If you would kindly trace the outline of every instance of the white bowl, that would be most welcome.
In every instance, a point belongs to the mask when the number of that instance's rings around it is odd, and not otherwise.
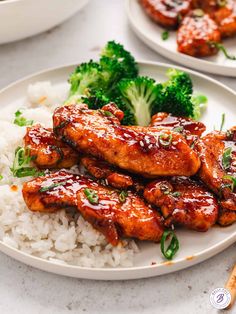
[[[45,31],[61,23],[70,17],[83,7],[89,0],[6,0],[4,1],[0,1],[0,44],[14,41],[35,35]]]

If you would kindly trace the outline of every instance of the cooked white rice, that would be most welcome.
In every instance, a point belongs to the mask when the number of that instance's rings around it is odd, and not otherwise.
[[[80,216],[75,220],[69,221],[64,209],[52,214],[33,213],[27,209],[22,197],[22,183],[29,180],[29,177],[20,179],[13,177],[10,168],[13,162],[15,149],[19,146],[23,146],[23,137],[26,131],[26,127],[20,127],[14,124],[14,111],[21,109],[25,118],[34,120],[34,124],[38,122],[47,127],[52,126],[52,113],[56,106],[62,103],[66,96],[67,92],[66,86],[52,86],[50,82],[41,82],[28,86],[27,99],[21,108],[12,106],[1,110],[0,121],[0,174],[4,177],[0,182],[0,240],[9,245],[26,253],[49,260],[53,262],[65,263],[87,267],[115,267],[119,266],[128,267],[133,265],[134,254],[139,250],[133,240],[124,240],[121,245],[114,247],[108,244],[104,236],[96,230]],[[17,186],[17,190],[12,188],[13,185]]]

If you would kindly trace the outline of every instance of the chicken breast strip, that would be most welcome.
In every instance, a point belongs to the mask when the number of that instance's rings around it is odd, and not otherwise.
[[[172,224],[176,226],[182,226],[186,228],[198,231],[206,231],[216,223],[218,216],[218,205],[217,200],[212,193],[211,193],[201,184],[189,178],[183,177],[174,177],[170,179],[160,179],[149,184],[144,191],[144,198],[150,203],[160,208],[165,219],[165,226],[169,228]]]
[[[222,209],[220,210],[219,221],[220,225],[228,225],[236,222],[236,127],[233,127],[230,131],[224,132],[215,131],[208,134],[202,138],[197,142],[196,147],[200,155],[202,164],[199,173],[201,180],[215,193],[220,197],[220,202]]]
[[[72,147],[85,153],[106,161],[113,165],[125,170],[147,177],[156,177],[162,175],[168,176],[179,175],[191,176],[197,172],[200,166],[200,161],[196,153],[188,145],[185,139],[179,133],[156,128],[142,127],[136,129],[122,126],[119,121],[115,116],[111,116],[102,110],[89,110],[83,105],[70,105],[62,107],[56,109],[53,116],[54,130],[58,137]]]
[[[160,241],[163,231],[162,219],[158,213],[144,202],[138,195],[130,191],[119,191],[102,185],[86,177],[69,173],[63,170],[41,177],[39,177],[28,182],[24,183],[22,192],[26,204],[30,210],[42,212],[52,212],[62,208],[77,208],[84,218],[96,229],[103,233],[109,242],[113,245],[117,245],[121,237],[127,237],[136,238],[141,240]]]
[[[29,153],[32,159],[36,166],[42,169],[45,168],[68,168],[78,163],[79,157],[77,152],[63,142],[58,140],[52,130],[52,129],[43,127],[39,124],[30,127],[28,127],[24,140],[25,147],[29,148]]]

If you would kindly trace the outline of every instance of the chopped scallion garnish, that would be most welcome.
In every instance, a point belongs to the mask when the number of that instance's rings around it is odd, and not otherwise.
[[[174,132],[181,133],[183,133],[184,129],[184,127],[182,126],[177,126],[179,127],[175,127],[171,130]]]
[[[84,193],[88,200],[91,204],[98,204],[99,199],[98,196],[97,192],[96,191],[92,189],[86,188],[84,191]]]
[[[226,49],[223,44],[216,42],[209,42],[210,46],[214,47],[221,51],[225,56],[227,59],[235,61],[236,60],[236,56],[229,55],[228,51]]]
[[[121,191],[119,195],[119,198],[120,202],[124,203],[125,202],[128,195],[128,192],[126,191]]]
[[[169,147],[171,145],[172,141],[172,134],[161,134],[159,137],[159,142],[161,145],[161,146],[165,147]]]
[[[65,186],[63,185],[67,184],[67,182],[57,182],[59,183],[54,183],[48,186],[43,187],[38,191],[41,192],[46,192],[55,188],[56,187],[61,186]]]
[[[19,178],[29,176],[35,176],[38,174],[38,170],[37,169],[30,166],[30,162],[32,159],[31,155],[30,157],[30,152],[29,148],[18,147],[15,151],[15,157],[13,162],[13,166],[10,168],[14,176]]]
[[[226,187],[230,187],[232,191],[233,192],[236,187],[236,177],[228,175],[226,176],[224,176],[223,179],[226,179],[232,181],[230,182],[233,182]]]
[[[225,123],[225,113],[223,113],[222,116],[221,124],[220,129],[220,131],[222,131]]]
[[[169,260],[172,260],[175,255],[179,249],[179,242],[177,238],[177,237],[174,232],[169,230],[170,231],[165,231],[162,236],[161,241],[161,251],[165,258]],[[169,244],[167,248],[165,248],[165,242],[171,237]]]
[[[15,124],[22,127],[23,126],[28,126],[32,125],[34,121],[32,120],[28,120],[22,116],[22,112],[19,110],[18,109],[15,113],[15,115],[14,124]]]
[[[227,170],[230,166],[231,158],[232,158],[231,154],[232,152],[232,148],[230,147],[226,149],[225,148],[222,158],[222,165],[224,170]]]
[[[164,41],[168,40],[169,36],[169,31],[166,30],[162,32],[161,36],[163,41]]]

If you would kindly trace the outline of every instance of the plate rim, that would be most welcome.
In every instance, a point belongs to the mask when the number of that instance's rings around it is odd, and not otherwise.
[[[175,266],[175,270],[169,267],[169,271],[162,273],[157,273],[158,269],[162,268],[168,264],[167,262],[159,263],[155,265],[149,265],[141,266],[108,268],[92,267],[94,268],[65,264],[60,264],[26,253],[10,246],[2,241],[0,241],[0,251],[13,258],[26,264],[42,270],[61,275],[80,278],[100,280],[124,280],[153,277],[156,276],[169,273],[192,266],[210,258],[222,251],[231,245],[236,241],[236,228],[230,236],[216,244],[195,254],[193,259],[188,261],[188,265],[186,265],[186,257],[180,258],[172,261],[172,265],[167,266]],[[142,66],[148,66],[169,68],[171,67],[179,69],[193,75],[217,85],[226,90],[234,96],[236,97],[236,91],[222,83],[206,75],[193,70],[188,69],[184,67],[172,64],[159,62],[141,60],[137,60],[137,63]],[[26,81],[51,72],[62,71],[68,68],[76,67],[78,63],[68,63],[60,66],[51,67],[28,75],[9,84],[0,90],[0,95],[17,85]],[[119,273],[120,277],[103,278],[98,275],[99,279],[94,277],[99,274],[101,275],[106,273],[111,274],[115,274]],[[146,270],[151,272],[144,274],[141,273]],[[71,270],[71,273],[67,273],[63,270]],[[138,275],[133,276],[135,272],[140,272]],[[78,271],[78,274],[75,274],[74,271]],[[87,272],[93,275],[86,275]],[[50,269],[54,267],[56,269]]]
[[[230,64],[226,65],[219,64],[200,58],[190,56],[174,51],[168,49],[160,45],[155,41],[150,38],[144,30],[139,27],[139,23],[136,22],[136,20],[132,14],[131,6],[133,1],[138,2],[138,0],[125,0],[125,8],[128,19],[131,26],[133,30],[140,40],[157,53],[168,59],[178,63],[184,66],[186,66],[196,70],[200,69],[201,71],[222,76],[232,77],[236,77],[236,66],[233,69]],[[155,22],[154,23],[155,26]]]

